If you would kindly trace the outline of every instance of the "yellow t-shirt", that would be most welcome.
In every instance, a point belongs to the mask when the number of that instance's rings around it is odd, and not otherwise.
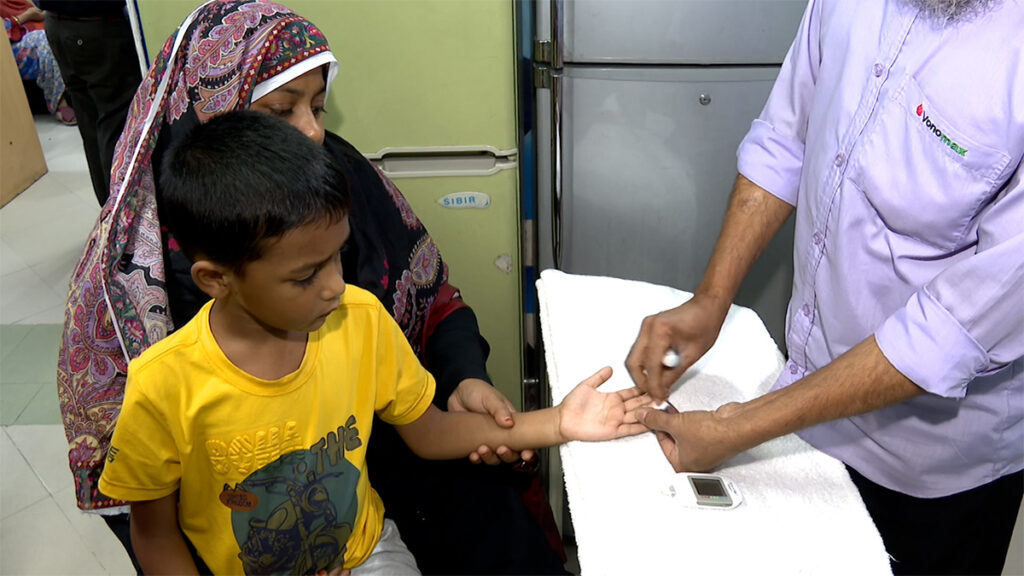
[[[434,380],[419,363],[399,327],[371,293],[349,285],[341,299],[341,305],[309,339],[300,369],[276,381],[259,380],[234,366],[219,348],[209,328],[210,302],[190,322],[130,363],[124,403],[100,481],[100,490],[108,496],[129,501],[155,500],[180,490],[179,523],[215,574],[261,573],[312,573],[337,566],[343,557],[346,568],[360,565],[375,547],[383,527],[383,503],[368,482],[365,455],[375,412],[386,422],[405,425],[423,415],[434,395]]]

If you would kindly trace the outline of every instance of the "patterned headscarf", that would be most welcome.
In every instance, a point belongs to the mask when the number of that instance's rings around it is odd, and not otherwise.
[[[83,509],[106,508],[123,504],[103,497],[96,488],[112,431],[121,407],[128,362],[173,330],[165,285],[164,251],[157,213],[152,157],[162,132],[172,137],[215,115],[248,106],[254,99],[316,67],[328,65],[328,86],[338,65],[319,29],[284,6],[265,0],[214,0],[198,8],[186,19],[176,35],[167,41],[132,102],[128,120],[115,151],[110,196],[90,236],[72,278],[58,363],[57,385],[79,505]]]

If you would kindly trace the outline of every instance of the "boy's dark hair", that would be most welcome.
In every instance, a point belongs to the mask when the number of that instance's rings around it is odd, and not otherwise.
[[[195,261],[200,256],[239,271],[248,263],[260,258],[266,241],[278,237],[295,228],[326,219],[336,222],[347,215],[350,201],[347,182],[324,148],[284,121],[264,113],[243,110],[226,113],[197,126],[166,151],[160,172],[158,208],[161,220],[174,236],[186,256]]]

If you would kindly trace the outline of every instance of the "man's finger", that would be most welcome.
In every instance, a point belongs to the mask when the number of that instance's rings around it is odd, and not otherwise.
[[[660,410],[649,407],[643,407],[635,410],[635,415],[638,421],[652,430],[659,431],[665,431],[670,421],[670,415],[667,414]]]

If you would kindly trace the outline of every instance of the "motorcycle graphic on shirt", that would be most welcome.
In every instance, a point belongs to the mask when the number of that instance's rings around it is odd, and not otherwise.
[[[330,570],[343,564],[346,548],[358,512],[357,487],[360,471],[343,457],[325,457],[324,441],[309,449],[292,452],[261,468],[233,487],[225,484],[220,495],[221,502],[232,509],[232,528],[241,552],[239,556],[246,574],[313,574],[320,570]]]

